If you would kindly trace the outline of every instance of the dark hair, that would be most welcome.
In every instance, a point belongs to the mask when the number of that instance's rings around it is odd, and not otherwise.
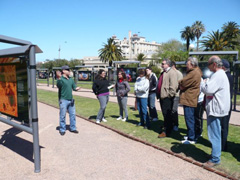
[[[146,71],[148,69],[152,71],[152,69],[149,65],[147,68],[146,66]]]
[[[98,73],[95,79],[103,80],[107,78],[105,76],[104,79],[101,75],[103,71],[104,72],[106,71],[102,69],[101,68],[98,72]]]
[[[124,81],[127,81],[126,73],[124,71],[120,71],[117,73],[121,73],[122,76]]]
[[[172,66],[175,66],[176,68],[176,64],[175,61],[171,61],[172,63],[171,67]]]
[[[138,71],[138,75],[144,75],[145,77],[146,73],[145,69],[139,69]]]

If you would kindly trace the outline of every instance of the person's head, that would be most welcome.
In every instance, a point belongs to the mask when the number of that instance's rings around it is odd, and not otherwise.
[[[119,71],[118,74],[118,79],[120,79],[127,80],[126,73],[123,71]]]
[[[152,68],[151,67],[147,67],[146,70],[146,74],[149,76],[152,72]]]
[[[230,67],[230,65],[228,61],[229,60],[223,59],[222,60],[222,68],[224,71],[228,71]]]
[[[96,79],[104,79],[106,77],[106,73],[105,70],[101,69],[98,71],[98,76],[97,74]]]
[[[138,70],[138,74],[141,78],[142,77],[146,75],[145,69],[140,69]]]
[[[172,61],[172,68],[175,69],[176,69],[176,65],[175,61]]]
[[[186,63],[187,71],[191,70],[192,69],[197,67],[198,66],[198,62],[197,58],[193,57],[189,57]]]
[[[222,63],[221,59],[217,56],[213,55],[215,56],[211,56],[208,61],[208,67],[210,71],[215,72],[222,68]]]
[[[70,70],[69,66],[65,65],[66,66],[62,66],[61,70],[62,68],[62,74],[66,76],[69,76],[70,74]]]
[[[167,70],[167,68],[171,67],[171,63],[172,64],[170,59],[166,58],[167,59],[163,59],[162,64],[162,68],[165,70]]]

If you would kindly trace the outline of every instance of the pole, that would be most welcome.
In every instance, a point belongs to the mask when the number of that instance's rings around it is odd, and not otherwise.
[[[36,69],[35,50],[35,46],[31,46],[30,48],[29,57],[29,62],[30,76],[27,78],[30,78],[30,92],[31,114],[32,120],[33,138],[33,145],[34,157],[34,161],[35,173],[39,173],[41,171],[40,166],[40,154],[39,139],[38,124],[38,120],[37,101],[37,97],[36,78]]]

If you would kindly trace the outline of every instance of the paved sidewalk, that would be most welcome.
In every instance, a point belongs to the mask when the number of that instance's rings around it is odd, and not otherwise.
[[[76,119],[79,134],[74,134],[67,131],[65,136],[60,136],[57,129],[58,123],[58,118],[59,110],[50,106],[38,102],[39,127],[39,131],[41,151],[41,173],[34,173],[34,166],[32,154],[32,135],[22,132],[3,123],[0,123],[0,131],[1,135],[0,144],[0,179],[7,180],[66,180],[119,180],[176,180],[201,180],[210,179],[219,180],[225,178],[187,162],[181,159],[140,143],[131,140],[98,125],[79,118]],[[67,125],[69,121],[67,118]]]
[[[237,106],[237,110],[239,111],[232,111],[230,122],[230,124],[236,125],[240,126],[240,106]],[[85,97],[92,98],[96,99],[96,97],[92,91],[93,90],[87,89],[81,89],[81,90],[77,92],[73,92],[74,95],[82,96]],[[39,89],[47,90],[49,91],[53,91],[57,92],[58,90],[58,89],[55,85],[55,88],[52,88],[52,86],[50,86],[49,87],[45,84],[40,84],[36,87]],[[128,103],[128,105],[133,106],[134,106],[135,100],[135,98],[133,94],[129,94]],[[117,98],[114,96],[113,95],[112,91],[111,94],[109,101],[118,103],[117,102]],[[183,115],[183,107],[179,106],[178,113],[179,111],[179,115]],[[158,101],[156,101],[156,106],[157,110],[161,111],[160,105]],[[206,118],[206,114],[204,111],[204,115],[203,116],[205,120]],[[81,85],[80,86],[81,88]]]

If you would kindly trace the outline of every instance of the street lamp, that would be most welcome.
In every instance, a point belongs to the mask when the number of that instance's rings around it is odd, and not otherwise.
[[[58,60],[59,59],[60,60],[61,47],[61,45],[59,45],[59,50],[58,48],[59,54]],[[66,43],[67,43],[67,41],[63,42]]]

